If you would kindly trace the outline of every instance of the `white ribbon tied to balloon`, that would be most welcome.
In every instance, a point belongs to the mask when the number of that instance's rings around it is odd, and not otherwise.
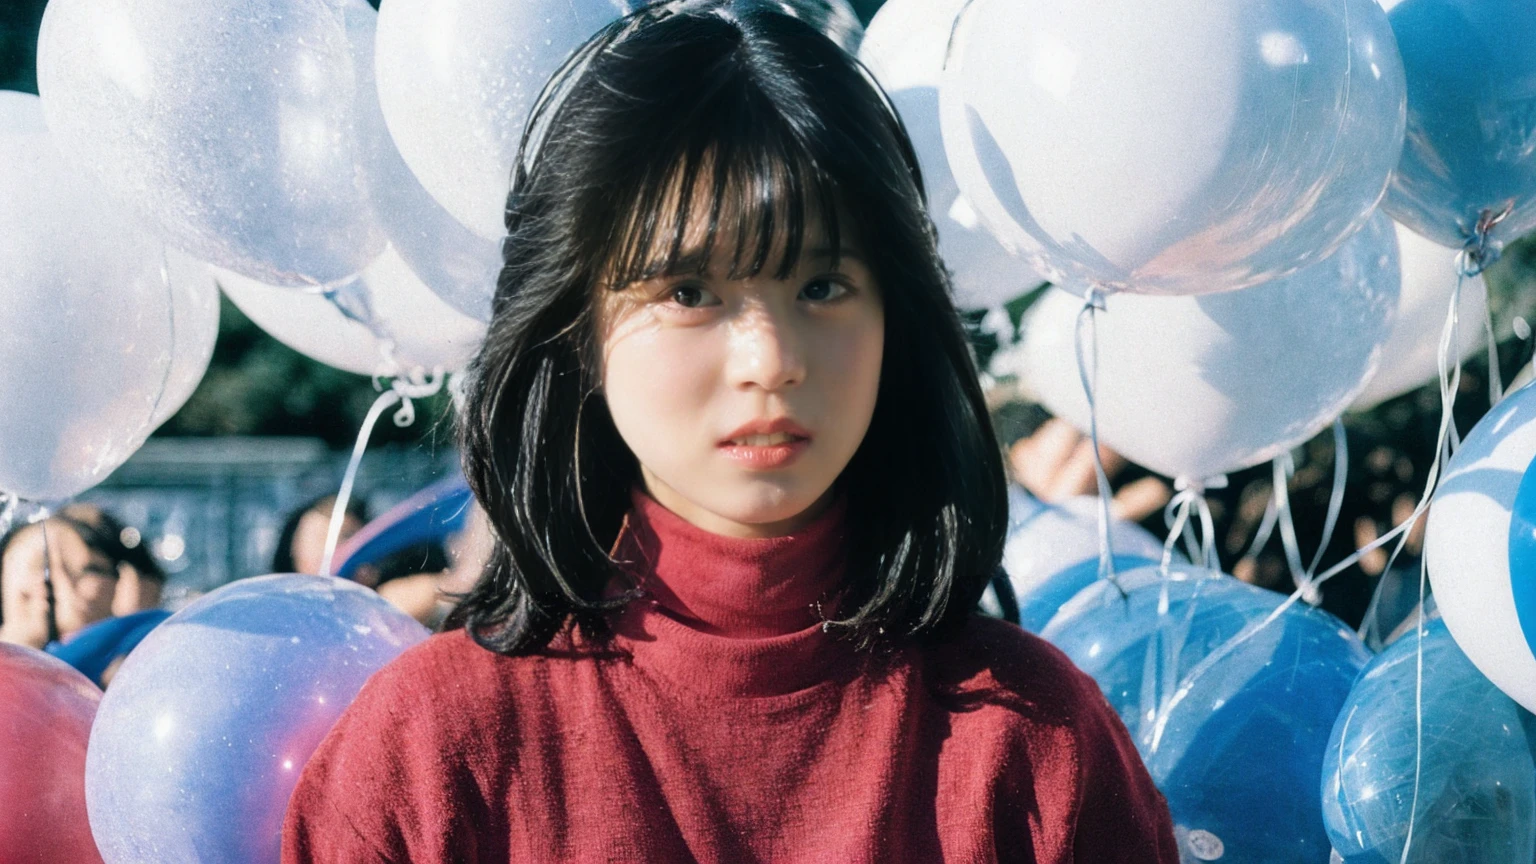
[[[1438,346],[1452,292],[1458,280],[1456,253],[1399,224],[1395,225],[1401,260],[1401,295],[1397,314],[1388,340],[1383,346],[1379,369],[1351,407],[1356,410],[1366,410],[1396,396],[1415,389],[1436,378],[1438,367]],[[1459,345],[1450,360],[1465,360],[1485,348],[1484,332],[1486,285],[1481,275],[1467,279],[1460,289],[1457,333]]]

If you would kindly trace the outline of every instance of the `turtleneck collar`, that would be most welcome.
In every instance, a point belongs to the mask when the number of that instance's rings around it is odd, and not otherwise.
[[[830,636],[823,631],[817,603],[828,604],[839,588],[845,571],[845,501],[839,497],[825,512],[794,534],[765,539],[741,539],[714,534],[691,524],[637,488],[613,555],[644,592],[617,621],[616,634],[627,643],[637,662],[669,676],[677,674],[716,693],[736,695],[782,695],[810,686],[825,674]]]
[[[812,522],[793,534],[773,538],[745,539],[717,535],[695,526],[663,506],[638,488],[632,493],[632,509],[616,556],[651,599],[679,619],[705,633],[734,638],[766,638],[798,631],[821,622],[815,606],[835,593],[842,579],[845,504],[840,497]]]

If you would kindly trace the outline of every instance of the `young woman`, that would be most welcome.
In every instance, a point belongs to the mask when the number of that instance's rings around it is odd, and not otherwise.
[[[890,105],[856,62],[802,21],[744,0],[682,0],[646,8],[600,32],[550,84],[530,125],[508,200],[504,271],[461,423],[466,472],[498,538],[492,562],[441,633],[375,675],[308,764],[291,801],[283,838],[285,862],[1084,862],[1176,862],[1168,810],[1096,685],[1045,643],[973,611],[1000,558],[1006,520],[1004,473],[923,202],[915,155]]]

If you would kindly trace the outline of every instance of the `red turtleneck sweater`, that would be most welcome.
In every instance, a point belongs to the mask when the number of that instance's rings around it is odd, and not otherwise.
[[[616,553],[648,593],[615,617],[613,643],[600,648],[568,632],[539,655],[508,658],[480,648],[460,630],[433,636],[373,676],[306,766],[288,809],[282,861],[441,864],[472,862],[1037,862],[1041,864],[1175,864],[1178,859],[1168,812],[1118,719],[1093,682],[1053,648],[1010,624],[977,617],[946,645],[898,647],[881,657],[858,652],[821,628],[814,606],[841,579],[842,506],[791,537],[742,541],[706,533],[639,493]]]

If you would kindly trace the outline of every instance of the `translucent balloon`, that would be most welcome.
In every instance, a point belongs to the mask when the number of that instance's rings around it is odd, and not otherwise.
[[[1531,467],[1536,456],[1536,389],[1528,385],[1511,394],[1478,422],[1452,458],[1431,507],[1425,538],[1425,558],[1437,605],[1453,637],[1479,671],[1528,710],[1536,710],[1536,481]]]
[[[348,40],[343,3],[286,0],[57,0],[47,5],[38,39],[38,79],[50,126],[71,158],[176,247],[198,258],[272,284],[294,286],[330,283],[356,273],[381,252],[385,242],[372,210],[357,106],[360,77]]]
[[[1331,258],[1294,275],[1239,291],[1199,297],[1110,296],[1097,318],[1098,348],[1097,402],[1099,439],[1135,462],[1171,476],[1199,480],[1267,461],[1323,430],[1364,389],[1390,331],[1399,291],[1399,264],[1391,221],[1379,215]],[[1029,391],[1053,412],[1086,430],[1090,414],[1078,375],[1074,338],[1081,300],[1055,290],[1034,304],[1024,318],[1021,344],[993,368],[1012,368]]]
[[[1380,366],[1351,408],[1363,410],[1432,381],[1438,374],[1439,341],[1449,307],[1450,296],[1458,278],[1455,253],[1399,224],[1396,229],[1401,261],[1401,289],[1398,310],[1390,335],[1382,348]],[[1459,358],[1465,359],[1485,349],[1484,328],[1486,287],[1481,275],[1463,280],[1458,311]]]
[[[369,190],[378,224],[396,253],[419,276],[422,283],[455,310],[468,317],[487,322],[502,260],[499,241],[481,237],[453,217],[422,185],[400,155],[386,125],[374,76],[378,12],[361,0],[351,0],[343,5],[349,40],[356,61],[359,133],[371,185]]]
[[[499,240],[505,233],[503,222],[511,170],[528,114],[545,83],[571,53],[598,30],[633,8],[627,0],[570,0],[566,2],[536,2],[532,0],[391,0],[380,8],[375,61],[379,96],[388,127],[400,153],[424,186],[453,216],[484,239]]]
[[[183,407],[200,383],[211,360],[218,334],[220,305],[218,288],[207,266],[182,254],[167,249],[165,257],[173,296],[172,315],[172,358],[164,389],[158,401],[150,426],[157,428]]]
[[[0,429],[0,491],[43,501],[72,496],[100,482],[140,447],[150,432],[174,362],[198,351],[195,337],[172,349],[172,299],[193,286],[165,279],[166,258],[162,244],[117,211],[63,161],[47,131],[36,96],[0,91],[0,115],[11,119],[0,133],[0,309]]]
[[[1021,258],[1011,255],[981,223],[973,206],[960,192],[944,151],[939,119],[939,84],[951,26],[965,0],[891,0],[880,7],[865,36],[859,55],[891,98],[906,127],[921,165],[931,217],[938,231],[940,252],[951,271],[957,305],[967,308],[988,308],[1002,304],[1046,280]]]
[[[499,240],[505,234],[504,213],[513,163],[529,113],[544,85],[573,51],[608,23],[645,4],[639,0],[391,0],[380,8],[376,57],[379,93],[388,127],[402,156],[431,194],[462,223],[484,239]],[[812,24],[851,52],[857,49],[862,30],[848,0],[737,0],[772,7]]]
[[[1049,579],[1091,558],[1093,574],[1096,578],[1100,546],[1097,497],[1088,496],[1074,497],[1055,504],[1041,504],[1022,491],[1010,489],[1010,522],[1003,563],[1022,608],[1031,593]],[[1160,560],[1163,544],[1139,525],[1115,518],[1111,527],[1111,546],[1117,558]],[[1074,591],[1059,599],[1064,603]],[[1015,499],[1027,499],[1027,502],[1014,503]]]
[[[426,638],[427,630],[369,590],[345,580],[316,576],[276,575],[234,582],[203,597],[155,629],[124,662],[98,712],[86,760],[86,796],[92,829],[107,864],[200,864],[204,862],[277,862],[281,830],[288,799],[308,758],[369,676],[408,647]]]
[[[1382,195],[1402,148],[1404,77],[1385,15],[1372,0],[1172,0],[1155,4],[1092,0],[1065,4],[1051,0],[974,0],[957,24],[940,93],[944,140],[960,188],[1001,241],[1064,287],[1161,294],[1198,294],[1256,285],[1326,258],[1365,222]]]
[[[485,325],[454,310],[422,283],[391,247],[363,273],[360,283],[366,294],[373,323],[372,328],[346,316],[326,297],[264,285],[229,272],[218,272],[219,283],[230,300],[258,325],[281,342],[325,364],[359,374],[371,375],[439,368],[448,371],[462,368],[477,350],[484,336]]]
[[[1042,633],[1095,680],[1128,727],[1154,781],[1167,797],[1184,860],[1314,864],[1327,858],[1329,846],[1316,799],[1326,741],[1353,682],[1370,655],[1352,631],[1332,616],[1300,603],[1278,611],[1286,597],[1210,571],[1176,567],[1165,581],[1155,567],[1122,575],[1128,598],[1104,583],[1088,589],[1068,604]],[[1279,616],[1239,643],[1234,638],[1278,612]]]
[[[5,860],[32,864],[99,864],[100,860],[86,816],[85,775],[87,741],[102,693],[95,685],[66,664],[33,649],[0,642],[0,844]]]
[[[1041,632],[1069,601],[1085,590],[1095,585],[1101,579],[1099,557],[1082,560],[1048,577],[1018,597],[1019,624],[1023,629],[1037,633]],[[1117,576],[1129,571],[1157,565],[1160,560],[1147,557],[1115,555],[1113,561]]]
[[[1435,621],[1422,632],[1422,756],[1416,776],[1419,639],[1412,633],[1398,640],[1372,661],[1351,691],[1326,748],[1322,788],[1323,817],[1334,848],[1346,864],[1398,864],[1409,845],[1408,864],[1501,864],[1536,860],[1536,765],[1526,733],[1533,719],[1477,671],[1458,648],[1442,622]],[[1413,824],[1411,845],[1407,841],[1411,815]]]
[[[1439,243],[1459,249],[1472,239],[1481,215],[1506,213],[1488,234],[1494,250],[1536,228],[1536,132],[1531,117],[1536,81],[1536,6],[1526,0],[1384,0],[1406,72],[1408,90],[1406,143],[1383,206],[1398,220]]]

